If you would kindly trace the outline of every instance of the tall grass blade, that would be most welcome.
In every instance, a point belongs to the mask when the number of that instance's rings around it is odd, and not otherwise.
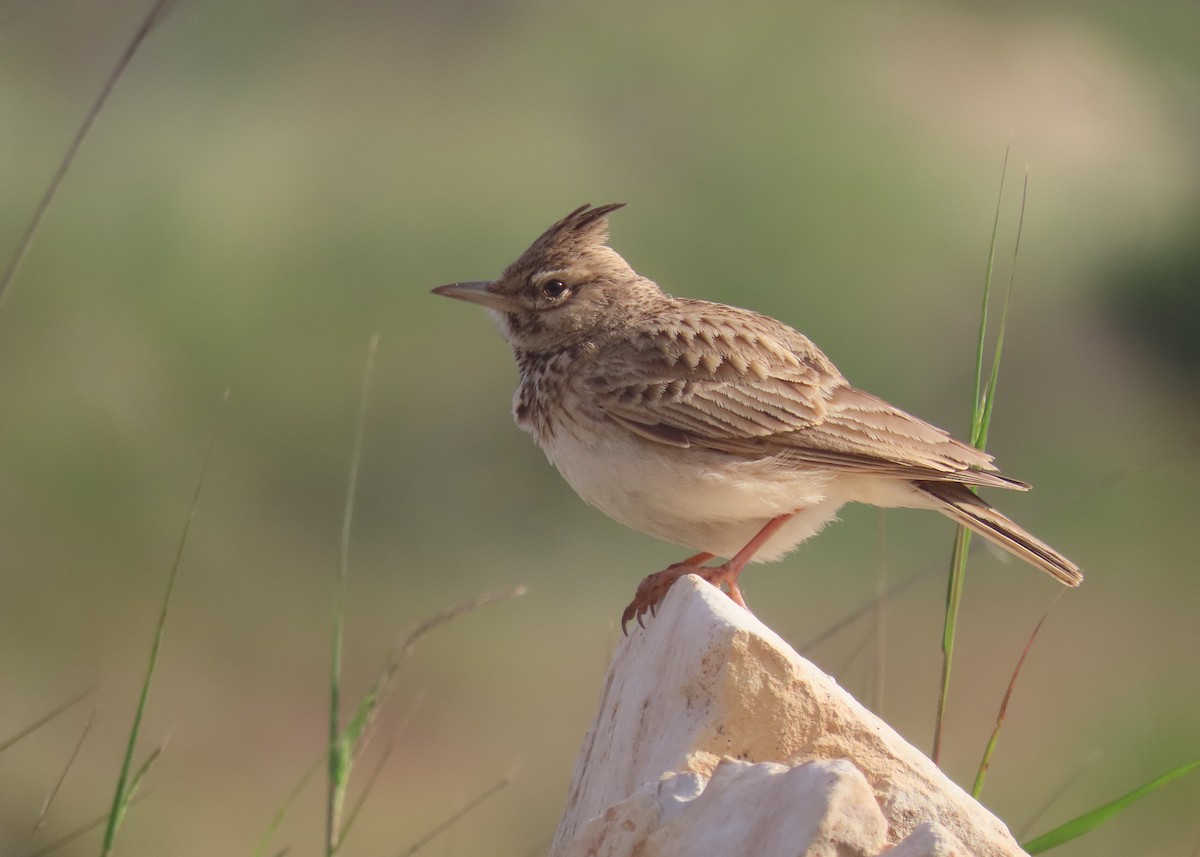
[[[39,812],[38,816],[27,840],[27,846],[31,844],[36,835],[43,825],[52,805],[76,760],[94,723],[97,710],[94,706],[75,746],[55,783],[46,797]]]
[[[986,267],[977,343],[971,424],[971,443],[982,451],[992,408],[987,403],[992,397],[999,366],[1000,342],[993,356],[989,384],[984,387],[984,365],[992,282],[1000,216],[1010,150],[1006,147]],[[940,763],[957,625],[966,573],[966,562],[971,540],[970,530],[960,527],[956,535],[948,578],[944,626],[942,643],[943,659],[935,720],[932,759],[936,764]],[[1004,318],[1001,322],[1001,337],[1004,329]],[[1009,300],[1005,299],[1005,317]]]
[[[358,799],[345,816],[340,835],[340,841],[344,842],[365,804],[394,749],[394,743],[389,742],[374,765],[361,793]]]
[[[35,721],[0,743],[0,754],[4,751],[51,721],[97,690],[97,686],[93,686],[80,693],[43,715]]]
[[[363,378],[360,405],[354,440],[346,494],[334,604],[330,691],[328,779],[326,809],[326,854],[330,857],[337,851],[340,835],[340,819],[352,763],[349,740],[340,727],[341,668],[350,540],[357,483],[360,467],[372,373],[379,340],[376,333],[370,340]]]
[[[143,779],[155,762],[160,758],[166,747],[167,743],[165,739],[164,742],[154,749],[139,767],[130,780],[128,791],[129,798],[133,798],[137,794]]]
[[[346,770],[348,775],[350,766],[349,760],[356,758],[362,750],[371,734],[376,715],[390,694],[400,667],[423,637],[457,617],[487,604],[519,596],[525,593],[525,586],[518,586],[510,589],[486,594],[461,602],[421,623],[405,639],[393,653],[384,670],[362,697],[350,722],[340,735],[338,745],[347,756]],[[350,826],[352,817],[358,812],[356,807],[341,825],[337,843],[339,848]]]
[[[983,394],[983,410],[977,431],[972,438],[972,443],[982,451],[986,446],[996,391],[1011,297],[1015,281],[1016,266],[1022,234],[1028,191],[1028,172],[1026,171],[1024,178],[1009,281],[1002,308],[990,376]]]
[[[190,531],[200,500],[221,424],[219,418],[214,424],[195,492],[170,571],[152,642],[149,660],[143,680],[107,823],[100,857],[107,857],[111,852],[117,831],[132,800],[130,773],[142,722],[147,705],[172,598]],[[223,395],[222,408],[228,402],[229,392],[228,388]],[[136,777],[140,778],[145,769],[144,764]]]
[[[1107,821],[1136,801],[1171,782],[1188,774],[1200,767],[1200,758],[1176,768],[1132,791],[1102,806],[1092,810],[1022,845],[1023,849],[1031,855],[1042,853],[1079,837]]]
[[[931,756],[933,763],[940,765],[946,708],[947,707],[957,621],[965,578],[966,560],[970,548],[971,532],[961,526],[957,531],[953,548],[948,585],[942,646],[943,658],[939,687],[939,694],[935,720],[934,738]]]
[[[327,752],[322,752],[310,765],[276,812],[254,851],[255,857],[264,857],[268,845],[278,831],[287,812],[299,797],[303,790],[327,762]],[[290,846],[286,846],[283,851],[290,850]]]
[[[998,742],[999,735],[1005,720],[1008,706],[1025,661],[1047,617],[1065,590],[1061,590],[1034,628],[1028,639],[1016,664],[1000,706],[994,727],[984,751],[971,791],[971,796],[978,800],[981,794],[985,778]]]
[[[982,402],[984,397],[983,374],[992,282],[1004,188],[1006,182],[1007,166],[1010,154],[1010,146],[1006,146],[1003,160],[1000,185],[987,259],[977,342],[973,396],[973,409],[971,427],[971,439],[973,444],[978,436],[983,416]]]
[[[408,634],[394,650],[384,670],[364,695],[346,732],[340,736],[350,755],[359,752],[370,734],[374,717],[390,693],[400,667],[421,640],[428,634],[458,617],[485,605],[523,595],[526,589],[523,585],[508,589],[489,593],[461,602],[424,621]],[[255,850],[256,857],[264,857],[270,841],[278,831],[286,814],[312,777],[327,761],[327,751],[313,762],[300,781],[293,789],[275,815]],[[348,741],[348,735],[352,728],[357,736],[357,746]],[[341,830],[344,838],[346,824]]]
[[[85,139],[112,92],[144,40],[160,18],[169,0],[156,0],[116,63],[96,99],[90,107],[39,201],[8,265],[0,276],[0,305],[2,305],[12,280],[31,246],[47,211]]]

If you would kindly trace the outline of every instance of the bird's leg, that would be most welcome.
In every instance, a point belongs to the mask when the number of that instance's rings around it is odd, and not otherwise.
[[[647,611],[653,616],[658,606],[676,580],[687,574],[695,574],[716,586],[726,585],[731,600],[746,609],[746,604],[736,581],[741,572],[758,551],[795,512],[777,516],[769,521],[735,556],[725,563],[711,567],[702,567],[703,563],[714,557],[711,553],[700,553],[648,576],[640,583],[634,598],[622,614],[622,629],[627,633],[626,627],[629,621],[635,618],[644,628],[643,617]]]
[[[642,617],[648,611],[653,615],[657,606],[662,600],[673,583],[682,576],[692,573],[703,574],[705,570],[701,566],[715,555],[710,553],[701,552],[658,572],[648,575],[639,585],[634,598],[623,613],[621,622],[623,631],[626,635],[628,622],[635,617],[640,625],[644,627]]]
[[[782,514],[772,519],[732,558],[726,563],[707,569],[701,569],[700,577],[719,587],[723,582],[728,588],[728,595],[739,606],[748,609],[737,583],[738,576],[753,557],[784,523],[790,519],[795,513]]]

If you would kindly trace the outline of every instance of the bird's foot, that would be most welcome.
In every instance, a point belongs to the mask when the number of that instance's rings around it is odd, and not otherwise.
[[[727,587],[727,593],[733,601],[743,607],[747,607],[736,582],[742,567],[735,567],[732,561],[720,565],[708,567],[699,564],[712,557],[707,554],[700,554],[683,562],[674,564],[663,570],[649,575],[639,584],[634,598],[624,611],[621,622],[623,632],[627,634],[627,624],[634,619],[644,628],[643,617],[648,613],[653,617],[672,585],[681,577],[690,574],[695,574],[718,588]]]

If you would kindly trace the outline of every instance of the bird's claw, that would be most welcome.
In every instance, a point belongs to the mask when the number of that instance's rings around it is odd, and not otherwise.
[[[656,617],[658,608],[673,584],[680,578],[689,574],[696,574],[707,581],[719,586],[724,579],[721,566],[711,568],[701,567],[689,562],[674,564],[663,570],[649,575],[641,581],[633,599],[623,612],[621,622],[623,634],[628,635],[627,626],[630,620],[635,619],[640,627],[645,628],[644,618],[647,613],[652,617]]]

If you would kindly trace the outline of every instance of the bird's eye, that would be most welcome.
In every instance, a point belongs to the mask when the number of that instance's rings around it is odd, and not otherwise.
[[[566,285],[561,279],[550,279],[543,283],[541,287],[542,294],[546,297],[552,299],[556,299],[562,296],[568,290]]]

